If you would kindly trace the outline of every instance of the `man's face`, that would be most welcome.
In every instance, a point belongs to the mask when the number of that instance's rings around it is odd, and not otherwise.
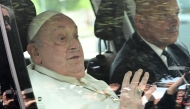
[[[3,101],[7,100],[6,96],[6,92],[3,92],[3,93],[2,97]]]
[[[144,13],[142,18],[143,26],[141,30],[140,29],[140,34],[148,41],[156,45],[161,48],[163,48],[173,43],[177,40],[178,35],[179,23],[178,15],[179,11],[179,8],[177,3],[176,0],[157,0],[158,2],[154,5],[153,9],[146,13]]]
[[[78,38],[78,33],[76,24],[70,19],[67,17],[63,15],[59,14],[59,15],[54,16],[41,27],[44,29],[40,29],[39,35],[42,43],[42,45],[39,49],[39,54],[41,58],[41,65],[49,69],[66,76],[73,76],[79,78],[83,77],[84,75],[84,57],[82,48]]]
[[[1,8],[4,19],[5,23],[6,30],[9,31],[11,30],[10,21],[10,16],[7,10],[3,8]]]

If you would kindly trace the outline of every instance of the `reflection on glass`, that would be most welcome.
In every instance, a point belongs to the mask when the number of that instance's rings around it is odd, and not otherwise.
[[[0,49],[1,53],[0,58],[1,58],[0,63],[1,63],[0,66],[0,81],[1,93],[2,99],[0,103],[5,108],[12,108],[19,109],[18,101],[15,88],[12,77],[11,78],[11,73],[8,62],[7,55],[6,53],[4,44],[2,34],[0,36],[0,47],[1,45]],[[9,8],[1,4],[0,3],[2,14],[4,21],[5,26],[7,33],[11,31],[11,26],[12,12]]]
[[[117,55],[111,67],[111,83],[117,83],[121,84],[123,79],[126,72],[131,70],[134,74],[137,69],[142,68],[145,72],[149,72],[150,76],[148,82],[148,86],[155,84],[159,86],[153,94],[154,100],[152,101],[157,101],[157,104],[151,104],[149,108],[156,106],[160,108],[160,104],[167,106],[172,106],[170,108],[175,108],[175,101],[177,92],[176,88],[182,84],[183,79],[179,79],[183,74],[189,72],[184,70],[188,67],[188,61],[190,60],[190,56],[187,48],[182,42],[178,41],[179,31],[180,22],[178,16],[180,9],[176,0],[135,0],[136,8],[136,12],[134,16],[134,20],[136,29],[132,35],[125,43]],[[170,101],[169,103],[164,101],[168,95],[172,95],[171,97],[175,98]],[[179,89],[185,89],[185,85]],[[188,82],[184,81],[187,85],[189,80],[186,78]],[[126,0],[127,3],[130,0]],[[181,103],[183,97],[181,97]],[[171,87],[175,86],[175,88]]]
[[[92,109],[107,108],[107,107],[116,109],[120,108],[129,109],[143,109],[146,103],[151,103],[149,108],[154,108],[167,105],[169,109],[179,108],[183,108],[188,105],[188,101],[189,89],[186,85],[180,86],[184,82],[183,73],[187,73],[185,76],[186,81],[189,82],[188,75],[187,71],[183,70],[188,67],[188,60],[190,57],[187,49],[182,42],[176,42],[179,38],[179,28],[185,26],[182,24],[186,21],[179,21],[178,14],[181,10],[175,0],[135,0],[136,6],[137,7],[136,12],[128,13],[129,9],[135,3],[127,3],[125,11],[122,7],[124,2],[135,2],[132,0],[126,0],[117,2],[110,0],[104,0],[105,4],[108,8],[101,10],[104,15],[111,9],[119,7],[121,15],[119,18],[132,28],[130,21],[125,19],[127,15],[135,13],[134,19],[136,30],[125,44],[113,62],[111,69],[111,84],[107,85],[105,82],[97,80],[84,72],[84,55],[81,45],[85,48],[84,52],[95,51],[94,42],[95,37],[88,37],[90,36],[94,36],[93,30],[94,26],[92,21],[95,19],[92,12],[89,11],[89,7],[84,11],[82,7],[78,10],[79,6],[83,7],[87,0],[54,0],[50,2],[46,0],[32,0],[36,5],[38,14],[30,25],[29,28],[29,43],[27,49],[33,62],[28,66],[29,76],[31,81],[32,87],[26,85],[23,79],[28,79],[26,75],[27,71],[21,70],[17,72],[20,77],[19,79],[21,88],[22,97],[26,108],[36,108],[34,104],[37,103],[38,108],[43,109],[57,109],[61,108],[74,109],[72,108],[83,109],[89,108]],[[6,90],[3,82],[1,82],[2,90],[2,100],[6,101],[5,106],[14,99],[17,92],[9,80],[6,83]],[[11,24],[11,15],[8,8],[2,8],[3,17],[6,30],[10,34],[9,38],[14,36],[15,33],[11,33],[15,28]],[[112,17],[111,21],[109,16],[104,20],[105,16],[101,16],[105,23],[109,24],[114,23],[114,26],[118,27],[118,18]],[[13,41],[14,45],[11,51],[15,51],[18,44]],[[21,61],[23,60],[17,57],[20,55],[14,55],[15,61]],[[97,65],[91,69],[101,68],[101,65]],[[103,24],[101,28],[106,29],[107,24]],[[123,10],[127,13],[125,17],[122,16]],[[130,75],[134,76],[130,84]],[[61,11],[44,11],[51,9]],[[101,2],[98,0],[99,6],[102,6]],[[145,71],[149,72],[149,79],[147,72],[144,76]],[[140,100],[143,92],[142,103]],[[85,39],[80,43],[79,39]],[[138,80],[143,78],[140,84]],[[16,69],[21,67],[17,64]],[[71,16],[71,19],[65,15]],[[120,100],[116,94],[119,94]],[[34,91],[35,97],[32,95]],[[26,17],[21,15],[21,18]],[[0,78],[5,78],[2,75]],[[157,90],[155,85],[158,85]],[[18,27],[21,31],[23,29]],[[170,97],[166,99],[169,94]],[[143,69],[143,75],[141,73]],[[176,99],[174,95],[177,95]],[[116,31],[111,32],[116,33]],[[142,68],[142,70],[137,69]],[[169,98],[170,100],[166,102]]]
[[[2,13],[3,15],[4,23],[7,31],[11,31],[11,24],[12,14],[13,12],[7,7],[1,4],[0,3]]]
[[[29,99],[31,102],[32,98],[26,98],[26,92],[29,92],[25,89],[32,86],[28,83],[27,72],[25,64],[23,58],[22,51],[20,46],[19,37],[17,33],[17,28],[16,28],[14,16],[11,8],[1,4],[0,3],[2,15],[1,21],[4,21],[4,25],[1,25],[0,50],[1,51],[0,56],[0,78],[1,94],[0,107],[3,109],[5,108],[10,109],[19,109],[24,106],[24,103],[22,107],[23,98],[24,98],[25,103],[25,107],[30,108],[31,108],[31,104],[34,108],[35,105],[33,105],[35,101],[28,103]],[[21,95],[21,91],[18,90],[23,90],[24,94],[24,96]],[[33,95],[31,91],[29,95]]]

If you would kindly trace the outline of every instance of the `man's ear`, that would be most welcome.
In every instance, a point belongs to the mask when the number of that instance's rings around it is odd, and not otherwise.
[[[134,20],[137,28],[140,29],[144,28],[144,17],[142,15],[138,14],[137,13],[134,17]]]
[[[32,43],[30,44],[29,45],[28,43],[27,50],[31,57],[34,62],[34,63],[39,64],[43,63],[42,62],[42,61],[41,57],[39,53],[39,49],[37,48],[39,48],[36,44]]]

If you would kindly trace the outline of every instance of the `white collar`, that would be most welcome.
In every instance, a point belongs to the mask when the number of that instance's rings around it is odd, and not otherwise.
[[[144,42],[150,46],[156,53],[158,56],[161,56],[163,52],[163,50],[155,45],[149,42],[145,39],[138,33],[138,34]],[[167,52],[167,47],[165,49]]]

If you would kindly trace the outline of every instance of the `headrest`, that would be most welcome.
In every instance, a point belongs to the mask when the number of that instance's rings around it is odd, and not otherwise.
[[[124,15],[124,7],[123,0],[102,0],[100,5],[99,6],[96,16],[95,25],[94,30],[96,37],[106,40],[113,40],[118,37],[122,38],[124,36],[122,30]],[[110,8],[110,7],[114,7],[115,8]]]
[[[30,41],[34,37],[41,27],[48,19],[57,14],[60,14],[61,12],[50,10],[43,12],[38,15],[35,17],[34,18],[30,24],[28,30],[28,41]]]
[[[22,45],[23,52],[26,51],[27,46],[28,42],[27,41],[28,29],[29,25],[34,17],[36,16],[36,10],[34,4],[31,0],[13,0],[12,2],[12,6],[9,7],[12,7],[14,11],[14,14],[16,22],[18,29],[19,34],[21,43]],[[6,6],[9,6],[10,4],[9,2]],[[14,23],[15,22],[11,23],[14,24]]]

